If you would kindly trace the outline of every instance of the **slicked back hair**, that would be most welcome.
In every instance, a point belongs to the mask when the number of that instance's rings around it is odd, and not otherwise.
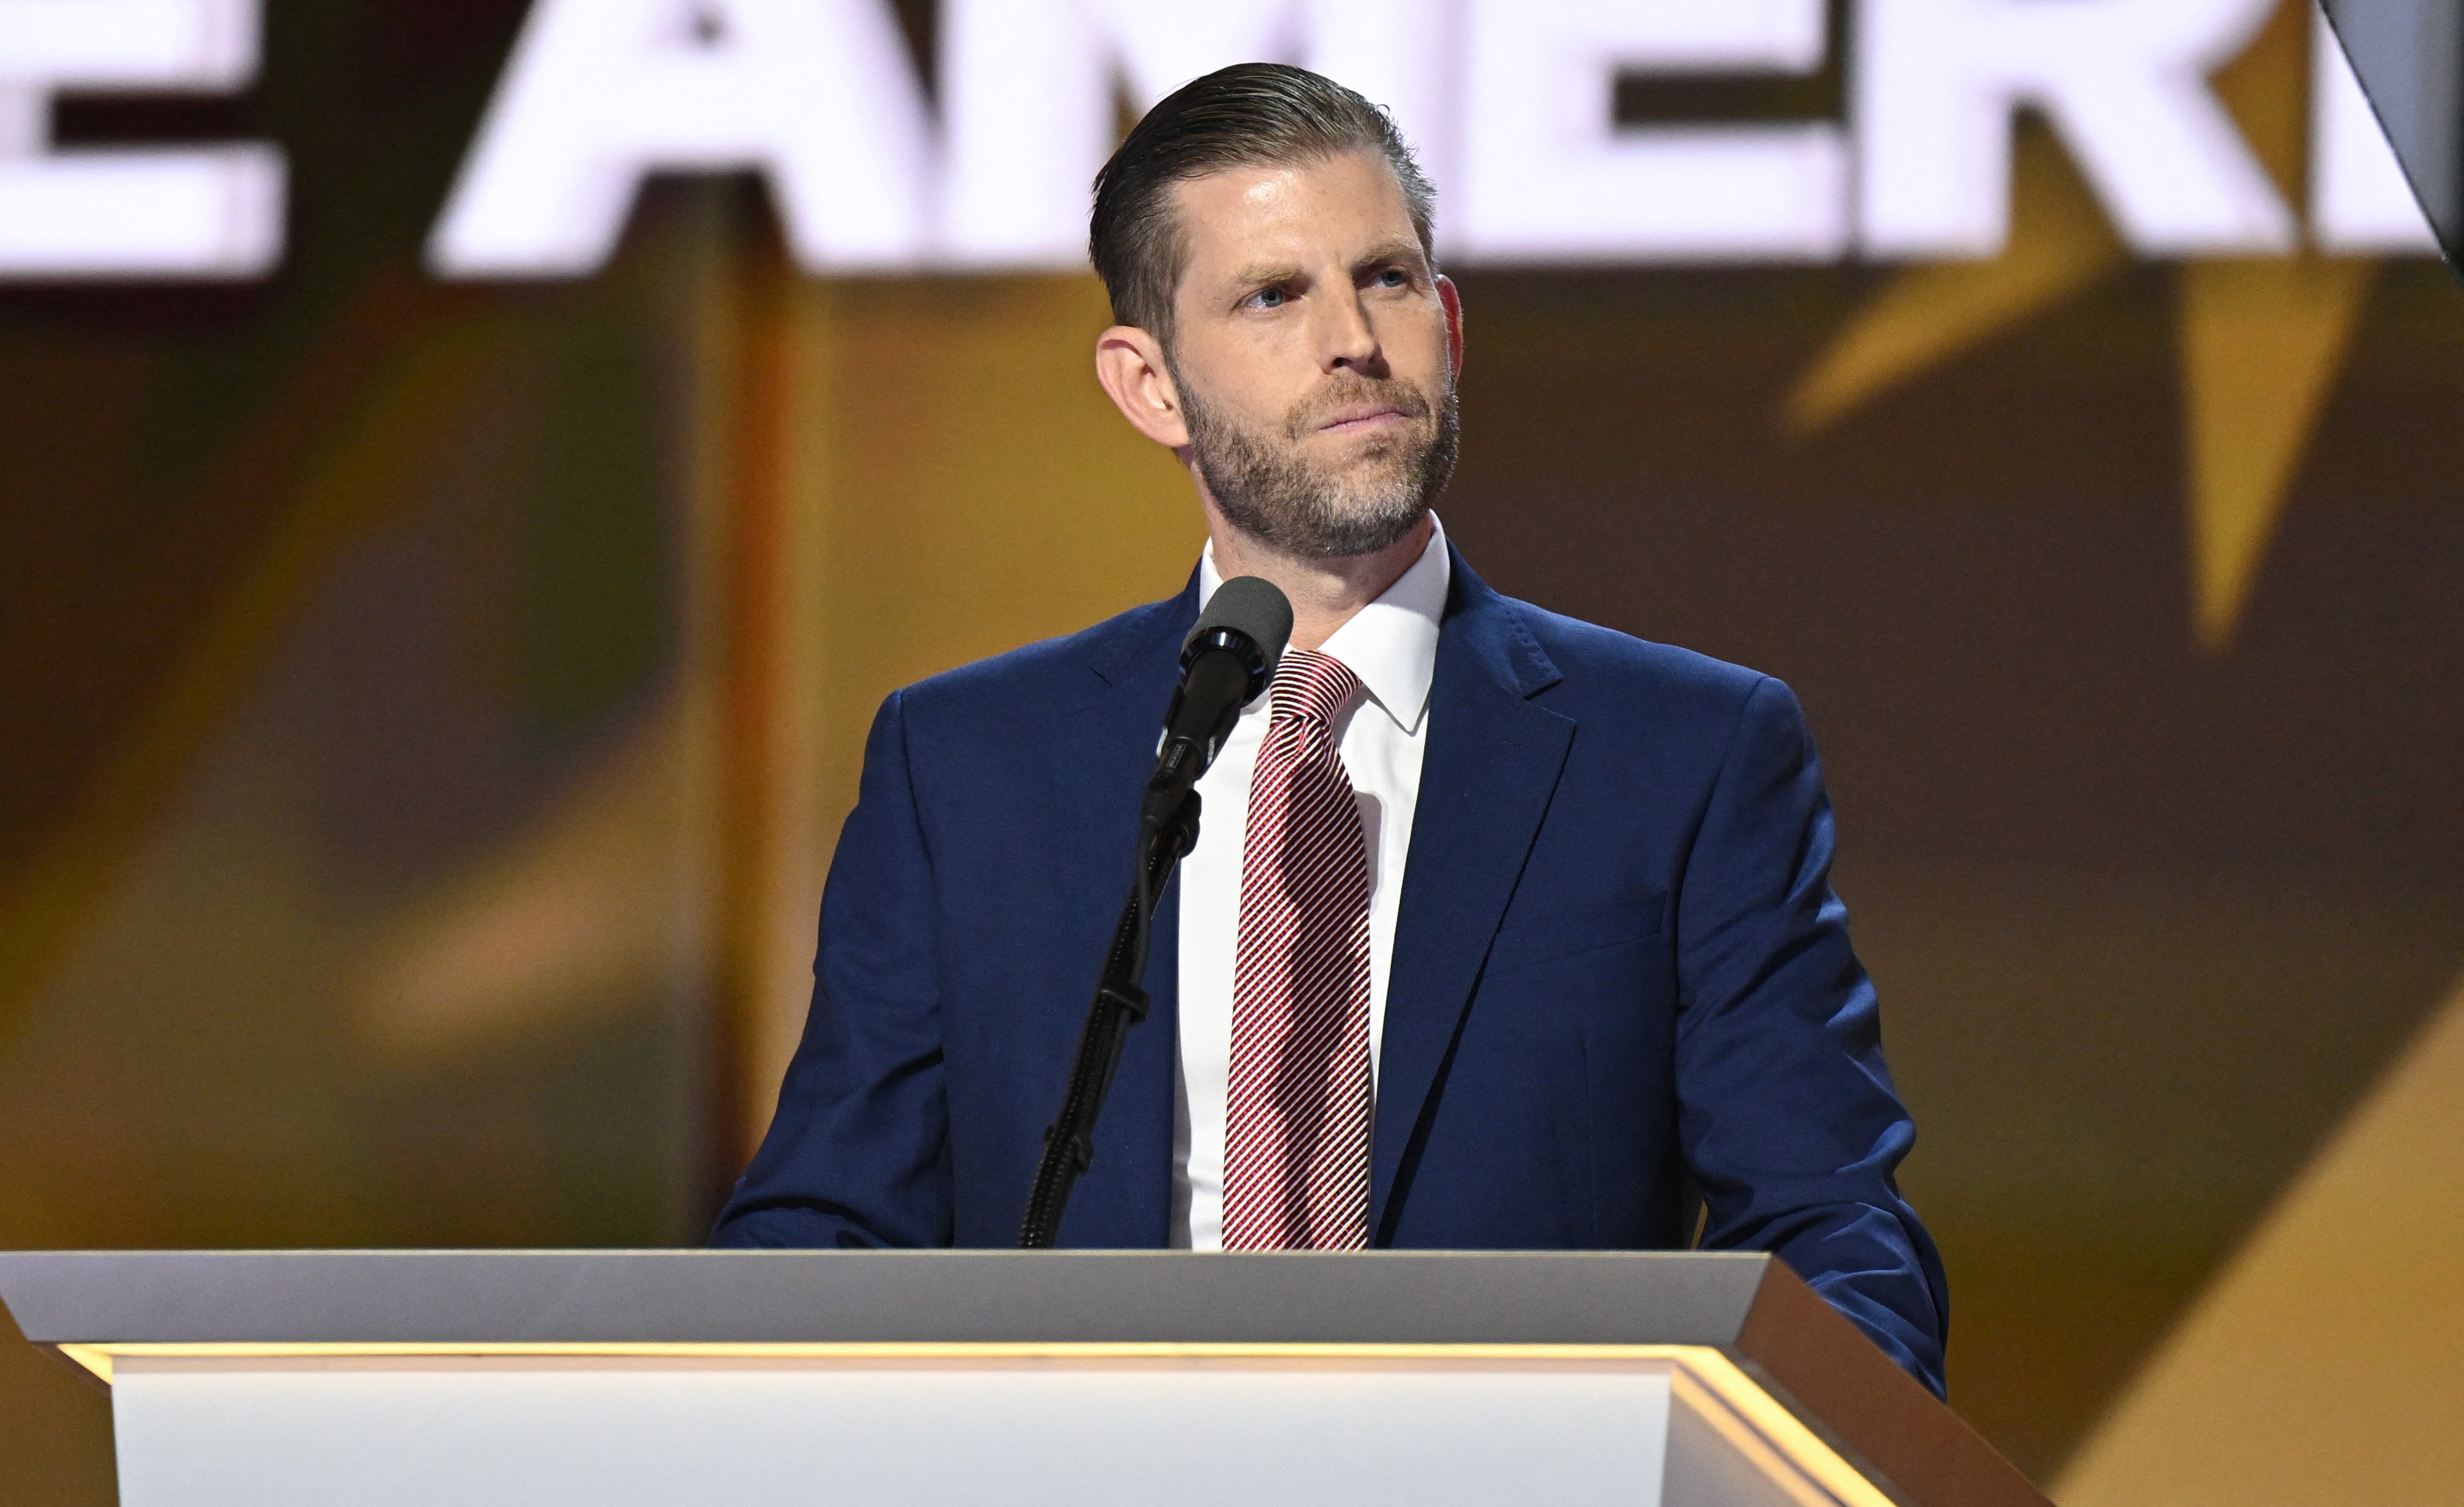
[[[1308,165],[1360,150],[1384,159],[1399,185],[1421,247],[1433,263],[1434,190],[1388,114],[1357,93],[1312,72],[1283,64],[1243,62],[1197,78],[1159,102],[1139,121],[1095,178],[1089,255],[1109,294],[1115,322],[1144,329],[1168,346],[1172,341],[1173,302],[1189,246],[1172,195],[1176,185],[1237,167]]]

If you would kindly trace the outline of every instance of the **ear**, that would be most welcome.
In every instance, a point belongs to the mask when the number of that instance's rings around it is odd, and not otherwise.
[[[1095,364],[1099,382],[1124,416],[1146,437],[1176,451],[1191,443],[1177,393],[1159,344],[1151,333],[1133,326],[1116,325],[1103,331],[1096,344]]]
[[[1450,277],[1440,274],[1435,283],[1443,310],[1446,325],[1451,374],[1459,378],[1463,362],[1464,344],[1463,305],[1459,290]]]

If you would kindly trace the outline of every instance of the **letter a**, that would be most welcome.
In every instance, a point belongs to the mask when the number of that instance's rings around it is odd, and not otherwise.
[[[430,266],[443,277],[572,277],[593,272],[611,255],[642,178],[650,171],[763,171],[773,188],[795,259],[811,272],[878,270],[914,264],[926,240],[927,131],[920,91],[895,24],[880,0],[539,0],[428,249]]]

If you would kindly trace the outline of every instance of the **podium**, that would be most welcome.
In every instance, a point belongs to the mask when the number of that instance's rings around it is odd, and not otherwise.
[[[371,1507],[903,1503],[1614,1503],[1623,1507],[2043,1507],[2026,1480],[1776,1260],[1753,1253],[1215,1253],[1210,1252],[24,1252],[0,1254],[0,1296],[22,1331],[110,1388],[123,1507]]]

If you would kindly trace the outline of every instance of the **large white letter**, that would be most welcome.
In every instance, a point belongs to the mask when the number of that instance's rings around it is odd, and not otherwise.
[[[947,155],[940,238],[945,256],[957,265],[1084,266],[1090,180],[1114,144],[1114,79],[1121,80],[1133,108],[1142,111],[1187,79],[1236,61],[1294,58],[1293,0],[1213,0],[1208,5],[1164,8],[1124,0],[949,0],[941,11],[941,97]]]
[[[2436,253],[2437,242],[2349,62],[2321,14],[2315,17],[2312,48],[2310,181],[2313,239],[2322,250],[2347,254]]]
[[[1447,243],[1481,260],[1537,262],[1597,260],[1830,259],[1843,248],[1846,233],[1843,155],[1837,127],[1824,123],[1617,129],[1613,112],[1615,79],[1621,72],[1813,72],[1825,55],[1822,0],[1475,0],[1466,49],[1469,68],[1459,204]]]
[[[0,278],[231,278],[261,276],[278,262],[283,243],[284,166],[278,150],[255,144],[173,150],[89,149],[48,151],[51,95],[62,90],[228,92],[246,86],[258,66],[259,20],[257,0],[0,0]]]
[[[1439,188],[1441,200],[1452,188],[1461,143],[1456,137],[1458,90],[1449,66],[1459,40],[1452,7],[1424,0],[1314,0],[1309,9],[1303,60],[1309,67],[1341,82],[1385,108],[1392,115],[1423,172]]]
[[[642,177],[654,170],[766,171],[797,261],[813,272],[913,266],[926,250],[927,137],[921,95],[894,23],[880,0],[539,0],[429,246],[429,263],[445,277],[585,275],[613,252]]]
[[[1863,247],[1884,256],[1991,255],[2007,237],[2013,109],[2025,102],[2046,110],[2126,239],[2142,251],[2171,254],[2268,252],[2287,249],[2295,240],[2292,216],[2205,81],[2208,74],[2236,54],[2274,10],[2277,0],[1867,0],[1859,12],[1859,45],[1855,91]]]
[[[1203,6],[1158,6],[1151,0],[949,0],[941,11],[941,98],[947,156],[940,239],[945,259],[958,266],[1084,267],[1091,179],[1115,144],[1115,81],[1132,108],[1142,111],[1193,78],[1238,61],[1300,61],[1390,108],[1432,176],[1442,178],[1436,120],[1443,32],[1426,0],[1215,0]]]

